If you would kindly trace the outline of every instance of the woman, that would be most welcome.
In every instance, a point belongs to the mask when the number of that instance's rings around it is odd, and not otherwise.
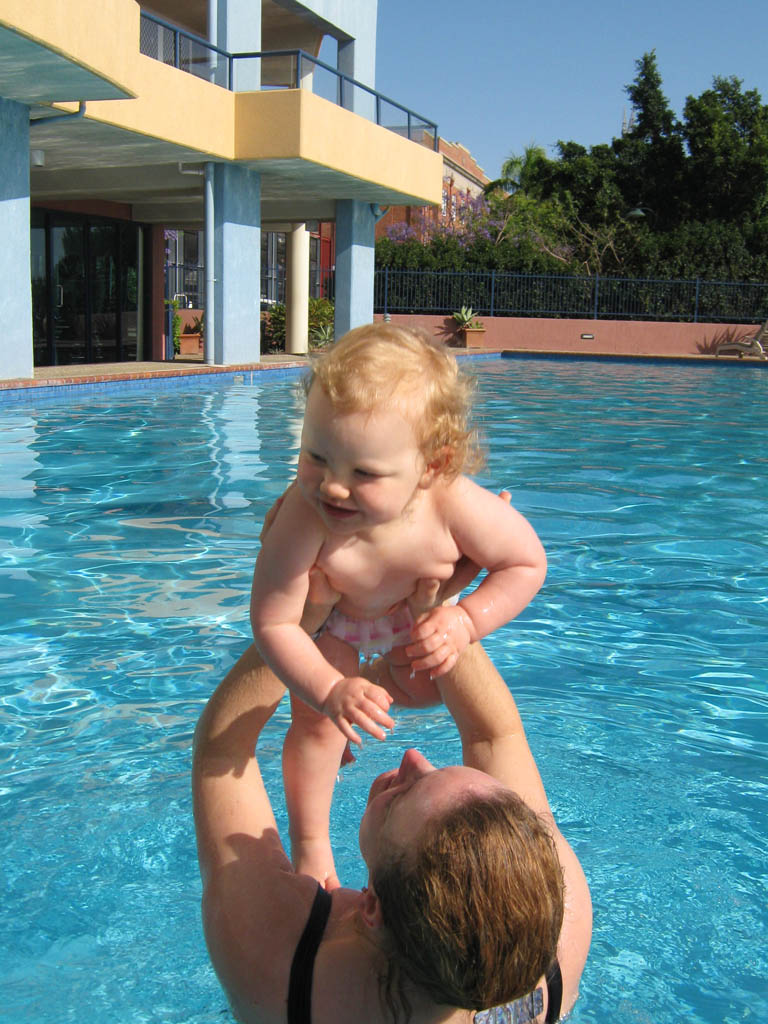
[[[586,880],[574,854],[556,826],[512,696],[478,644],[467,649],[450,675],[440,678],[440,695],[455,719],[462,740],[463,764],[437,770],[416,751],[407,751],[399,767],[375,779],[360,827],[360,849],[369,870],[369,884],[361,891],[339,888],[327,895],[311,877],[295,874],[280,839],[253,747],[285,690],[250,647],[211,698],[198,724],[193,775],[196,825],[203,886],[203,925],[212,961],[238,1020],[282,1024],[383,1024],[397,1020],[414,1022],[554,1021],[574,1004],[591,937],[591,905]],[[514,1000],[514,1007],[491,1014],[473,1011]]]

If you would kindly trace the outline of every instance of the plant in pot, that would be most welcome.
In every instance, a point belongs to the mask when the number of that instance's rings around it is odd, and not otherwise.
[[[179,354],[181,349],[182,319],[179,310],[179,300],[175,298],[172,300],[165,300],[165,305],[167,309],[171,311],[171,334],[174,356]]]
[[[452,318],[459,324],[459,334],[465,347],[482,347],[485,328],[482,322],[477,317],[471,307],[462,306],[460,310],[452,314]]]

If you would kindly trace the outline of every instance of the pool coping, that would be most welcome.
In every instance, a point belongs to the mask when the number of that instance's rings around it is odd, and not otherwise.
[[[743,358],[737,355],[719,356],[705,354],[673,355],[629,353],[574,352],[527,349],[511,350],[505,349],[496,353],[503,358],[548,359],[563,361],[591,361],[642,364],[679,365],[728,365],[751,366],[768,368],[768,360],[751,357]]]
[[[254,363],[215,365],[195,363],[143,363],[140,368],[126,369],[130,364],[111,364],[107,367],[93,364],[73,372],[71,367],[38,368],[36,377],[0,380],[0,406],[34,404],[38,400],[54,399],[76,394],[118,393],[153,386],[162,389],[187,386],[193,383],[205,384],[211,377],[230,378],[235,383],[244,383],[247,374],[253,384],[255,375],[282,377],[307,368],[309,361],[308,356],[276,354]],[[475,361],[486,359],[536,360],[676,365],[711,364],[768,367],[768,361],[734,356],[716,357],[704,355],[675,356],[584,352],[544,351],[529,349],[484,349],[480,350],[453,350],[458,359]]]

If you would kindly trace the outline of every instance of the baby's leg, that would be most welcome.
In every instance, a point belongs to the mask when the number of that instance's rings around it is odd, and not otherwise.
[[[329,819],[333,790],[346,742],[345,737],[331,720],[292,696],[292,723],[286,735],[283,750],[283,777],[289,821],[292,862],[296,872],[310,874],[329,890],[339,886],[334,865],[329,833]],[[326,658],[345,676],[358,675],[358,655],[350,646],[332,637],[322,636],[318,644]]]

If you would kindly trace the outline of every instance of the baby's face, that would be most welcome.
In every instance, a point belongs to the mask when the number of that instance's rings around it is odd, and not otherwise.
[[[315,383],[308,396],[304,422],[298,471],[298,482],[304,496],[317,510],[326,526],[334,532],[351,534],[400,519],[420,487],[428,487],[431,477],[419,448],[413,425],[400,409],[385,406],[373,412],[340,413],[335,411],[322,388]]]

